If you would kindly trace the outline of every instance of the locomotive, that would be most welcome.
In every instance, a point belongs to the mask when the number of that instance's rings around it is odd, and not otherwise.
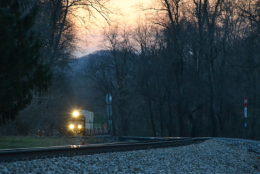
[[[94,129],[93,128],[94,113],[87,110],[75,110],[73,111],[72,111],[69,117],[68,122],[68,133],[71,135],[85,135],[86,131]]]

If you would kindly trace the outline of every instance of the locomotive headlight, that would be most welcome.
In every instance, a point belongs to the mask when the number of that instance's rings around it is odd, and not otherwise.
[[[78,129],[82,129],[82,125],[79,124],[78,127]]]
[[[70,124],[69,127],[70,130],[72,130],[76,127],[75,126],[74,124]]]
[[[80,114],[78,110],[74,110],[72,113],[72,116],[75,118],[77,118]]]

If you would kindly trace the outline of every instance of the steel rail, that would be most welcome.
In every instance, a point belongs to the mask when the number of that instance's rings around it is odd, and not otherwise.
[[[180,139],[175,139],[169,140],[165,139],[157,140],[148,140],[141,142],[130,142],[108,143],[102,144],[80,145],[57,146],[51,147],[29,148],[10,149],[4,150],[0,150],[0,162],[7,162],[20,161],[38,159],[61,157],[65,156],[68,157],[80,155],[89,155],[103,153],[114,152],[127,151],[140,150],[156,148],[174,147],[188,145],[205,141],[207,139],[182,138],[184,139],[178,138]]]

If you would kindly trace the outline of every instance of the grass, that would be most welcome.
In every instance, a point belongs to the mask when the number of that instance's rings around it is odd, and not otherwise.
[[[0,149],[8,149],[21,148],[40,147],[56,146],[63,145],[71,144],[71,140],[61,137],[47,137],[21,136],[0,136]]]

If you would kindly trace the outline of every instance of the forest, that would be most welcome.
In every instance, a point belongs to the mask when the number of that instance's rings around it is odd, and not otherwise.
[[[12,0],[0,0],[0,54],[0,115],[1,133],[21,134],[29,134],[40,127],[62,135],[66,111],[77,105],[92,110],[97,115],[106,119],[106,108],[105,97],[109,92],[113,97],[112,105],[113,135],[171,136],[184,137],[235,137],[255,139],[260,139],[260,66],[260,1],[254,0],[159,0],[159,8],[143,9],[153,11],[154,16],[148,20],[139,22],[132,30],[119,25],[110,26],[108,30],[104,31],[104,41],[106,48],[87,56],[77,59],[73,55],[73,50],[77,47],[74,27],[72,17],[74,8],[81,6],[92,15],[91,11],[97,11],[105,16],[109,11],[101,1],[95,0],[28,0],[24,1]],[[244,117],[244,99],[248,99],[248,117]],[[73,67],[80,65],[80,70],[73,75]]]

